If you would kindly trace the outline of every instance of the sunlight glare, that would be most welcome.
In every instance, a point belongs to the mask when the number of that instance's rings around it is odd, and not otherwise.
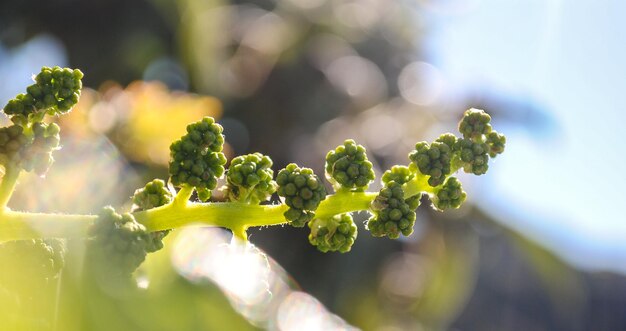
[[[320,302],[310,295],[303,292],[292,292],[281,304],[278,311],[278,329],[282,331],[312,331],[323,330],[328,331],[351,330],[357,330],[348,325],[338,317],[328,312]]]
[[[234,308],[252,324],[271,330],[352,330],[343,320],[327,311],[321,303],[311,296],[291,289],[288,277],[283,269],[260,250],[250,243],[245,243],[231,238],[231,233],[221,228],[189,227],[182,230],[177,237],[172,255],[172,264],[180,275],[195,283],[212,282],[222,290]]]

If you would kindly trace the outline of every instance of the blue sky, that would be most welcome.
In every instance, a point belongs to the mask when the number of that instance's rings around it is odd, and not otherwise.
[[[490,202],[499,205],[494,214],[504,222],[549,246],[577,265],[592,268],[626,271],[626,218],[623,213],[626,183],[625,175],[626,148],[623,142],[626,117],[626,1],[487,0],[471,2],[463,11],[444,14],[436,12],[436,27],[430,43],[435,64],[442,70],[450,85],[463,89],[479,86],[490,86],[514,95],[526,95],[546,110],[557,125],[549,136],[528,130],[509,128],[507,152],[497,163],[490,178],[497,189],[483,192]]]

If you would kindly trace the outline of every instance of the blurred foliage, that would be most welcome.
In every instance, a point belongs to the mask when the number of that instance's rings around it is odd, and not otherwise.
[[[216,287],[205,284],[192,284],[177,273],[170,262],[173,236],[164,251],[151,255],[141,271],[144,275],[141,279],[149,279],[151,286],[141,289],[127,289],[121,292],[108,288],[83,272],[82,251],[83,242],[73,241],[68,242],[69,250],[65,257],[66,263],[62,275],[40,286],[42,274],[33,275],[20,268],[3,269],[2,274],[0,309],[3,330],[166,330],[220,330],[226,325],[236,330],[256,330],[243,317],[232,310],[223,294]],[[29,286],[23,287],[5,287],[9,274],[21,278],[21,283]],[[22,251],[22,255],[14,258],[29,259],[28,251]],[[16,266],[21,264],[11,263]]]
[[[325,153],[349,137],[366,146],[377,175],[393,164],[407,164],[407,153],[417,141],[430,138],[432,129],[452,128],[460,111],[471,106],[487,109],[496,118],[547,123],[527,103],[477,90],[460,99],[447,98],[438,69],[430,63],[425,43],[430,27],[425,10],[438,6],[438,1],[330,0],[260,0],[46,1],[0,1],[0,43],[15,48],[43,33],[56,37],[66,49],[68,61],[85,72],[85,84],[98,90],[84,90],[79,106],[61,121],[63,149],[56,154],[57,162],[45,179],[33,176],[23,178],[11,207],[33,211],[92,212],[107,204],[129,207],[132,192],[154,176],[165,178],[169,143],[183,134],[186,124],[207,115],[219,118],[226,131],[228,157],[256,151],[272,156],[276,169],[295,161],[322,173]],[[307,242],[306,231],[290,228],[252,230],[250,239],[268,252],[293,278],[282,275],[291,290],[301,288],[363,330],[521,329],[581,330],[588,326],[580,322],[592,308],[586,300],[592,297],[590,281],[537,243],[503,228],[472,205],[446,216],[425,211],[418,214],[415,234],[405,242],[371,238],[365,231],[348,255],[321,254]],[[255,330],[247,321],[255,321],[214,278],[191,281],[172,266],[172,244],[176,236],[169,236],[166,250],[151,256],[139,276],[150,285],[134,293],[111,293],[82,279],[81,244],[73,242],[60,280],[25,289],[21,296],[0,283],[0,329],[29,330],[54,326],[59,330]],[[24,283],[36,282],[26,273],[2,266],[0,273],[22,276]],[[277,290],[274,295],[285,302],[305,295],[296,291],[290,296]],[[261,327],[284,330],[294,325],[275,322]],[[324,311],[320,303],[307,296],[310,308],[315,311]],[[362,231],[364,214],[354,217]],[[307,325],[304,319],[293,329]]]
[[[107,134],[128,158],[135,162],[166,166],[169,161],[169,147],[172,142],[185,134],[187,125],[205,116],[209,116],[219,119],[222,112],[220,102],[215,98],[180,92],[172,92],[160,82],[141,82],[137,81],[125,88],[113,83],[105,83],[99,91],[86,90],[78,105],[70,115],[61,118],[62,128],[79,137],[90,134]]]

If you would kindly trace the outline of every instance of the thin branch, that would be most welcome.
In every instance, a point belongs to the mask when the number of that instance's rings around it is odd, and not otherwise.
[[[2,182],[0,185],[0,213],[6,208],[9,201],[15,189],[16,184],[21,171],[20,169],[12,166],[7,166],[5,169],[5,173],[2,178]]]
[[[236,202],[208,203],[187,202],[188,197],[193,190],[188,187],[183,187],[173,202],[163,206],[133,213],[136,220],[145,225],[148,231],[157,231],[176,228],[194,224],[223,227],[233,230],[234,234],[241,239],[245,239],[245,231],[250,227],[272,226],[287,224],[283,214],[290,208],[286,204],[272,205],[255,205]],[[89,228],[95,221],[97,216],[87,215],[33,213],[7,210],[0,211],[0,241],[39,238],[62,237],[85,237]],[[339,214],[358,211],[368,210],[378,193],[372,192],[360,192],[340,191],[334,194],[329,195],[320,204],[316,212],[316,218],[327,218]],[[433,190],[423,179],[416,179],[405,184],[405,189],[408,197]]]

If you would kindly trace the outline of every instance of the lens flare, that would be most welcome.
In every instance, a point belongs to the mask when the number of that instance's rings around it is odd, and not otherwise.
[[[305,293],[295,291],[290,287],[288,277],[283,269],[260,250],[251,244],[232,239],[229,232],[218,228],[209,228],[191,227],[183,230],[177,237],[172,255],[172,264],[180,275],[195,283],[212,282],[222,290],[234,308],[254,325],[272,330],[354,330],[340,318],[328,312],[324,306],[311,296]]]
[[[400,92],[403,98],[412,103],[423,106],[431,105],[437,101],[443,92],[444,88],[444,80],[442,75],[438,69],[432,65],[424,62],[413,62],[402,69],[397,82]]]
[[[328,331],[351,330],[358,330],[348,325],[337,316],[328,312],[320,302],[310,295],[302,292],[293,292],[284,299],[279,308],[277,322],[278,330],[285,331],[312,331],[323,330]]]
[[[350,97],[356,102],[360,104],[371,105],[375,104],[386,97],[387,93],[387,82],[380,68],[373,62],[365,58],[358,56],[346,56],[335,60],[323,71],[331,84],[338,90]]]

